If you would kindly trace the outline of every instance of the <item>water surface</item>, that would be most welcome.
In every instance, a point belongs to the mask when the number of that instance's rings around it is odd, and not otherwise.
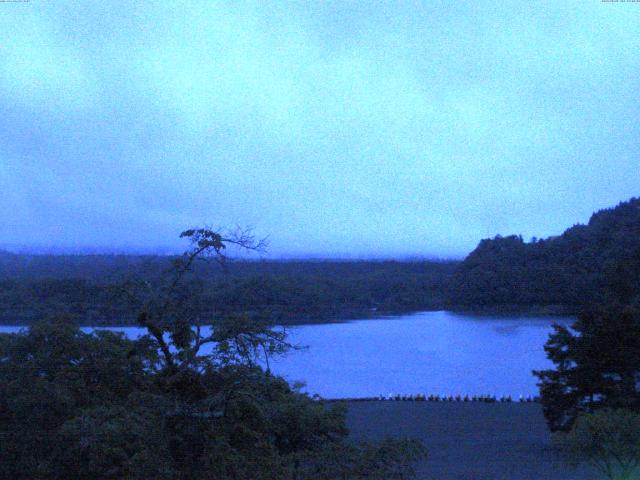
[[[317,393],[326,398],[364,397],[399,393],[403,394],[478,395],[483,394],[520,396],[537,395],[536,378],[532,376],[531,370],[551,367],[543,348],[553,322],[569,323],[572,319],[552,317],[496,317],[465,315],[444,311],[439,311],[376,319],[356,320],[340,323],[303,325],[287,328],[290,342],[308,347],[271,361],[271,369],[291,381],[302,381],[306,383],[305,392]],[[112,330],[123,331],[130,339],[142,334],[142,329],[135,327],[119,327]],[[0,327],[0,331],[15,331],[20,327]]]

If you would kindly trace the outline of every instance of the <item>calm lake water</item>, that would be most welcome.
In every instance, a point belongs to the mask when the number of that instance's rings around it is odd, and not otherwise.
[[[536,378],[531,375],[531,370],[551,367],[543,349],[553,322],[570,323],[571,318],[529,317],[496,317],[465,315],[441,311],[375,319],[357,320],[341,323],[306,325],[287,328],[290,343],[309,347],[271,361],[271,369],[291,381],[302,381],[306,383],[305,391],[329,398],[361,397],[400,393],[405,394],[476,395],[483,394],[520,396],[537,395]],[[142,330],[135,327],[112,328],[133,338],[141,334]],[[0,327],[0,332],[17,331],[19,327]]]

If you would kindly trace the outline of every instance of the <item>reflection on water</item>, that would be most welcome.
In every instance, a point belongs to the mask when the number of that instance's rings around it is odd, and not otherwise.
[[[442,311],[376,319],[358,320],[342,323],[307,325],[288,328],[290,342],[310,348],[292,352],[285,357],[270,361],[272,370],[292,381],[304,381],[308,392],[317,393],[326,398],[360,397],[396,393],[456,394],[537,395],[536,379],[530,374],[533,369],[547,368],[551,365],[546,358],[543,346],[554,322],[567,323],[572,319],[552,317],[494,317],[465,315]],[[141,329],[133,327],[114,328],[134,338],[142,333]],[[15,331],[18,327],[0,327],[0,331]]]

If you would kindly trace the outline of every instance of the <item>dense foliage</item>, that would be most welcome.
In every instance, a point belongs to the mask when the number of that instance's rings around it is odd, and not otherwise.
[[[475,308],[510,309],[522,310],[533,307],[553,307],[550,311],[575,313],[594,304],[602,304],[612,277],[620,278],[621,270],[634,277],[634,281],[624,281],[630,297],[640,298],[640,229],[640,199],[634,198],[613,208],[600,211],[592,215],[587,225],[577,225],[568,229],[561,236],[525,242],[521,236],[498,237],[481,241],[477,248],[462,262],[453,278],[451,288],[451,304]]]
[[[622,409],[604,409],[594,413],[580,415],[570,432],[556,436],[557,443],[570,464],[586,463],[591,465],[605,477],[610,480],[630,480],[638,477],[640,473],[640,413]]]
[[[343,408],[338,404],[328,405],[297,392],[284,381],[246,363],[230,362],[219,357],[201,360],[198,368],[183,366],[171,372],[159,356],[150,337],[134,343],[113,332],[82,333],[71,322],[59,319],[36,323],[24,334],[0,335],[0,478],[9,480],[60,479],[274,479],[409,478],[412,462],[424,455],[421,445],[410,441],[387,441],[380,444],[352,444],[347,442]]]
[[[631,256],[624,255],[608,265],[604,273],[602,290],[582,312],[571,328],[556,325],[545,346],[548,357],[555,365],[554,369],[534,372],[540,380],[539,384],[546,418],[551,430],[570,430],[576,418],[583,414],[604,408],[627,409],[640,411],[640,302],[640,249]]]
[[[568,430],[580,413],[593,411],[604,407],[640,410],[640,315],[637,310],[609,305],[598,310],[582,314],[570,329],[557,324],[545,347],[548,357],[556,364],[554,369],[534,372],[538,376],[545,417],[552,430]]]
[[[199,259],[208,254],[221,259],[225,245],[236,242],[244,248],[256,248],[250,237],[225,237],[211,230],[201,229],[182,232],[193,241],[193,249],[175,261],[170,274],[155,287],[140,276],[122,285],[121,292],[138,312],[137,321],[149,333],[134,342],[108,330],[84,334],[70,320],[58,318],[36,323],[20,334],[0,335],[0,478],[10,480],[31,479],[182,479],[287,480],[379,479],[408,478],[412,463],[425,455],[422,445],[418,442],[389,440],[378,444],[356,444],[347,442],[343,407],[312,399],[289,386],[287,382],[260,368],[258,357],[276,355],[290,348],[283,333],[241,315],[211,320],[206,334],[199,328],[192,327],[192,316],[200,313],[190,305],[189,275]],[[211,347],[210,353],[204,353],[203,345]]]
[[[224,270],[205,264],[197,266],[190,280],[192,304],[198,308],[202,318],[240,312],[272,323],[310,322],[369,315],[375,313],[391,313],[444,308],[447,296],[447,282],[455,268],[456,263],[417,261],[413,262],[377,261],[358,262],[314,261],[294,262],[238,261],[229,263]],[[114,288],[129,278],[143,276],[152,284],[157,284],[166,272],[168,257],[107,256],[87,256],[17,255],[0,253],[0,324],[27,324],[52,312],[76,315],[86,325],[135,324],[135,313]]]

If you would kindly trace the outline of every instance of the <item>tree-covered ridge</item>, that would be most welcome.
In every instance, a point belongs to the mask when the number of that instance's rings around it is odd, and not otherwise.
[[[637,298],[640,293],[639,272],[633,265],[640,265],[640,198],[633,198],[612,208],[601,210],[593,214],[587,225],[574,225],[559,236],[525,242],[522,237],[515,235],[482,240],[478,246],[459,266],[453,278],[451,288],[451,303],[458,306],[499,308],[524,308],[534,306],[557,306],[562,311],[575,312],[600,300],[606,295],[612,281],[616,281],[630,290],[627,296]],[[626,276],[627,280],[620,282]]]
[[[446,304],[448,282],[455,269],[455,262],[418,261],[405,262],[391,261],[238,261],[229,263],[224,271],[211,264],[196,265],[187,285],[191,290],[194,307],[200,310],[201,317],[241,312],[275,323],[307,322],[367,315],[373,312],[403,312],[441,308]],[[0,324],[24,324],[54,312],[75,315],[83,324],[134,324],[135,320],[130,306],[119,296],[114,294],[114,288],[128,278],[142,275],[153,283],[162,277],[172,259],[167,257],[111,255],[71,256],[40,255],[36,256],[0,254]]]

